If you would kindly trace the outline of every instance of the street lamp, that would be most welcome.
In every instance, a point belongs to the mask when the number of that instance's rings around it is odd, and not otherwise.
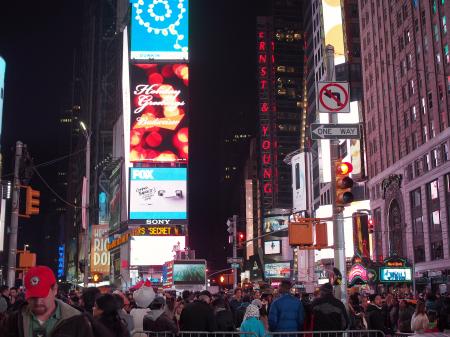
[[[80,125],[83,131],[86,140],[85,163],[85,181],[82,198],[82,216],[82,226],[84,230],[83,250],[85,263],[84,264],[84,275],[83,279],[84,287],[88,287],[89,275],[89,257],[88,259],[89,251],[89,222],[90,190],[89,188],[90,184],[90,146],[91,134],[88,130],[86,124],[82,121],[80,121]]]

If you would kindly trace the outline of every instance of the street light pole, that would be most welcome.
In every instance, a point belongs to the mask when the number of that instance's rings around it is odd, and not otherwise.
[[[86,187],[85,195],[83,196],[85,199],[85,203],[82,205],[83,209],[82,211],[85,212],[85,217],[86,221],[84,229],[83,251],[84,255],[84,268],[83,281],[84,287],[87,287],[89,282],[89,236],[90,218],[89,214],[90,200],[90,159],[91,135],[86,126],[83,122],[79,122],[84,132],[84,135],[86,139],[85,175]]]

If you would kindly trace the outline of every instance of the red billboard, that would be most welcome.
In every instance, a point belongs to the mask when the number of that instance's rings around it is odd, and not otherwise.
[[[188,120],[187,115],[188,111],[188,64],[162,64],[131,64],[131,115],[130,148],[130,162],[173,162],[186,163],[188,159]]]

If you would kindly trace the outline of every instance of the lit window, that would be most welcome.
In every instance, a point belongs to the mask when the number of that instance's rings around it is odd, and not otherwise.
[[[444,52],[446,63],[450,63],[450,57],[448,44],[447,43],[444,47]]]
[[[443,16],[442,19],[443,31],[445,35],[447,32],[446,20],[446,16]]]

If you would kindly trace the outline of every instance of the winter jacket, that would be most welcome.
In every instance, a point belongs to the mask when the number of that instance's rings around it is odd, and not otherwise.
[[[143,323],[143,327],[145,331],[163,332],[172,332],[173,334],[177,334],[178,330],[177,326],[173,320],[166,314],[164,309],[159,310],[151,310],[144,318]]]
[[[411,320],[411,330],[415,333],[423,333],[425,329],[429,328],[428,327],[429,322],[428,318],[426,314],[420,314],[416,315],[416,313],[414,313]]]
[[[243,321],[240,327],[240,331],[243,332],[247,332],[252,333],[255,335],[247,334],[241,334],[240,337],[250,337],[248,336],[264,337],[266,333],[265,330],[263,323],[257,318],[255,317],[250,317]]]
[[[412,316],[414,313],[414,309],[408,305],[405,309],[399,309],[398,329],[400,332],[407,333],[411,333],[411,320]]]
[[[313,301],[311,305],[312,309],[313,324],[312,329],[315,331],[336,331],[345,330],[349,324],[349,320],[346,309],[342,302],[337,299],[332,295],[328,295],[319,298]]]
[[[234,315],[234,323],[237,327],[241,325],[247,308],[250,304],[249,302],[242,302],[240,306],[235,310]]]
[[[301,331],[303,326],[304,316],[304,310],[303,305],[299,299],[289,294],[284,294],[275,300],[272,304],[269,313],[269,327],[270,331],[278,332],[287,331]]]
[[[224,308],[221,308],[217,310],[215,315],[217,327],[217,331],[235,331],[235,327],[232,312]]]
[[[198,300],[186,305],[181,313],[180,320],[180,330],[187,331],[207,331],[211,332],[216,331],[216,325],[214,313],[212,307],[208,304],[202,301]]]
[[[383,332],[386,333],[387,329],[385,322],[386,315],[382,308],[377,306],[376,305],[372,303],[368,305],[366,312],[366,318],[369,330],[378,330]]]
[[[0,329],[0,336],[5,337],[30,337],[30,325],[31,313],[26,302],[15,312],[9,313],[5,319],[1,322]],[[61,329],[65,323],[71,323],[73,320],[67,321],[74,316],[81,316],[80,312],[69,305],[57,299],[56,300],[58,306],[59,306],[61,314],[61,319],[56,324],[51,335],[52,337],[56,331],[61,331]],[[86,321],[81,318],[76,320],[77,324],[74,326],[79,326],[79,329],[75,329],[69,334],[59,334],[54,336],[65,336],[63,337],[81,336],[78,331],[83,330],[89,331],[90,326],[86,325]],[[85,335],[89,337],[89,334]]]
[[[114,337],[110,330],[102,324],[94,319],[89,313],[82,313],[81,315],[77,315],[67,319],[62,323],[55,328],[50,337]]]
[[[134,330],[130,334],[134,337],[147,337],[146,334],[142,333],[139,334],[135,332],[144,330],[143,329],[143,320],[146,315],[150,312],[150,309],[146,308],[135,308],[130,311],[130,314],[133,318]]]

